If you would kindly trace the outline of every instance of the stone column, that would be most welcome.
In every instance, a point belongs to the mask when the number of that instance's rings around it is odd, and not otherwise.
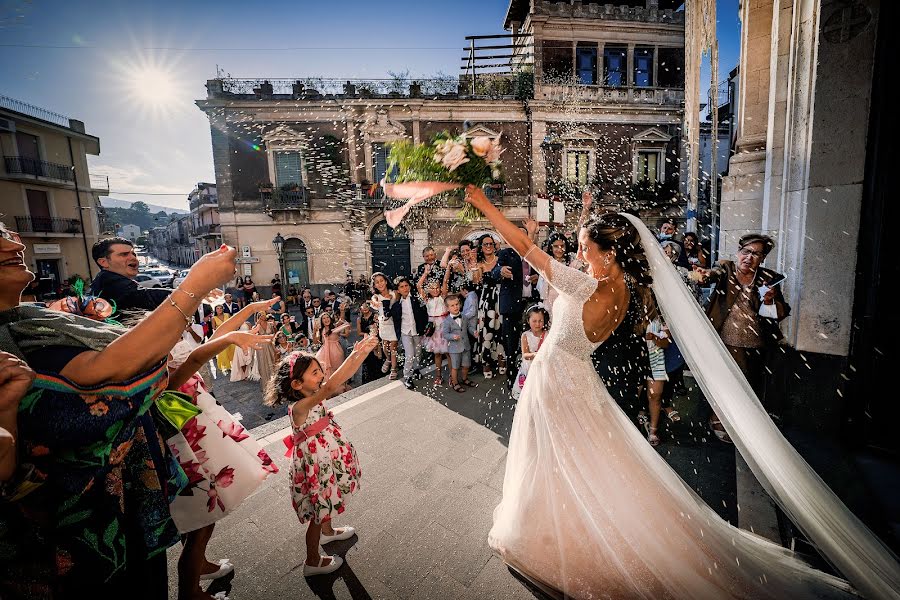
[[[224,108],[215,108],[207,110],[210,126],[214,169],[217,188],[220,220],[223,243],[237,247],[240,243],[234,208],[230,143],[230,132],[226,117],[226,112]]]
[[[659,47],[655,44],[653,48],[652,73],[652,85],[655,87],[659,87],[658,80],[658,72],[659,56],[658,58]]]
[[[547,132],[547,124],[542,117],[536,119],[532,113],[532,146],[530,150],[532,157],[532,181],[533,189],[529,192],[535,197],[546,193],[546,161],[543,153],[544,149],[542,145]]]
[[[354,223],[350,233],[350,263],[354,278],[355,280],[361,274],[371,275],[367,254],[367,246],[365,238],[365,223]]]
[[[344,112],[345,132],[345,136],[348,149],[349,171],[350,179],[352,183],[356,184],[360,183],[358,165],[357,131],[356,128],[355,118],[352,112]]]
[[[602,86],[606,84],[605,77],[605,42],[598,42],[597,69],[598,70],[597,77],[597,83]]]
[[[626,59],[627,69],[627,86],[631,88],[634,84],[634,58],[635,44],[632,43],[627,45],[627,55]]]
[[[721,258],[727,258],[736,251],[739,237],[749,231],[760,231],[762,227],[763,188],[766,166],[766,143],[768,116],[773,0],[749,0],[742,4],[742,30],[741,59],[735,152],[729,162],[729,173],[722,181],[722,192],[720,200],[720,234],[718,250]]]

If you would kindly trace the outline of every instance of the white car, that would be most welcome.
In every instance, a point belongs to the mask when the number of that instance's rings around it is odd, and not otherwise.
[[[140,272],[155,278],[164,285],[168,285],[172,282],[175,272],[165,268],[153,268],[141,270]]]
[[[159,288],[163,287],[162,283],[156,278],[148,274],[144,273],[139,273],[133,278],[140,288]]]
[[[172,280],[172,287],[175,288],[179,286],[183,283],[189,272],[190,271],[186,269],[178,272]]]

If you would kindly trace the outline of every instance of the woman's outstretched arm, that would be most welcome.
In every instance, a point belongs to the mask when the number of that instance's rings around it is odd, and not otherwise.
[[[506,218],[485,196],[481,188],[470,185],[466,189],[466,200],[482,212],[498,232],[515,251],[529,262],[537,271],[546,272],[549,263],[550,257],[536,245],[525,232]],[[526,229],[536,228],[536,222],[530,220],[526,225]]]

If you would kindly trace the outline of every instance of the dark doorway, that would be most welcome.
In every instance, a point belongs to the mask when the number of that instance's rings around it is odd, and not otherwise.
[[[39,289],[41,294],[46,294],[49,296],[55,295],[59,289],[61,284],[60,269],[59,259],[36,259],[37,277],[40,283]]]
[[[411,274],[410,243],[409,237],[405,228],[401,226],[395,229],[390,228],[384,220],[373,228],[371,235],[372,261],[372,272],[384,272],[391,279],[399,275],[407,275]]]
[[[285,268],[288,285],[292,284],[304,288],[309,286],[309,280],[308,259],[307,250],[302,240],[295,238],[290,238],[285,241],[284,246],[284,252]]]
[[[857,264],[854,317],[847,404],[851,439],[860,444],[884,450],[896,456],[900,455],[900,440],[891,424],[896,413],[896,401],[891,391],[890,374],[900,358],[895,336],[900,326],[900,314],[896,309],[896,297],[890,291],[900,275],[900,263],[896,259],[891,241],[891,230],[900,218],[900,205],[895,201],[894,165],[896,161],[895,144],[891,132],[896,131],[898,115],[891,105],[888,93],[888,85],[896,62],[889,29],[897,22],[897,3],[885,2],[880,5],[869,125],[867,154]]]

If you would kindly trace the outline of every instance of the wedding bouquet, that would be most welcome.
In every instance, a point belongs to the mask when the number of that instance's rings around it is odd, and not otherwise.
[[[438,134],[430,143],[414,144],[407,140],[392,143],[388,159],[388,173],[395,173],[392,183],[382,182],[386,196],[408,200],[403,206],[385,213],[388,225],[395,228],[414,205],[430,197],[471,185],[481,186],[500,181],[502,175],[500,157],[503,151],[498,139],[480,136],[469,139],[461,136],[454,137],[446,133]],[[469,222],[482,216],[479,211],[467,203],[458,216],[461,222]]]

